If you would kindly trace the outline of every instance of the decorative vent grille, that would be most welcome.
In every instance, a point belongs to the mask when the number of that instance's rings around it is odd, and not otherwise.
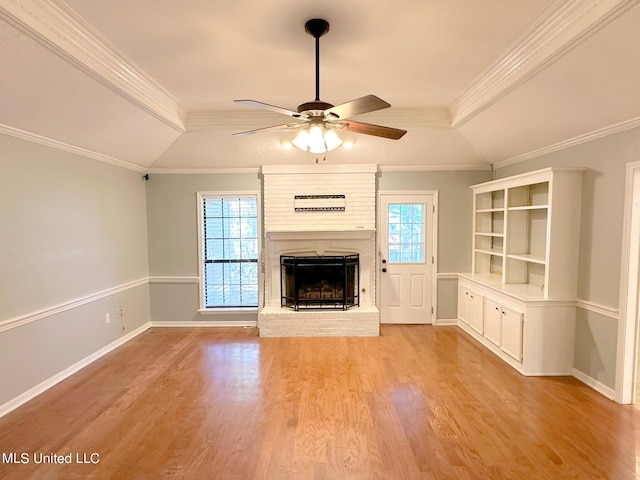
[[[336,194],[332,195],[327,194],[323,195],[294,195],[294,212],[332,212],[345,211],[346,197],[344,194]]]

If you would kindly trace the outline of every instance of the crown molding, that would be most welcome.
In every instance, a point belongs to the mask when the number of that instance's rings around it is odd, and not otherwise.
[[[370,174],[378,172],[378,165],[369,163],[347,164],[318,164],[313,163],[309,164],[305,164],[283,165],[279,164],[269,165],[263,165],[261,171],[263,175],[279,175],[302,174],[347,174],[368,173]]]
[[[193,111],[186,114],[185,124],[187,132],[195,132],[221,130],[237,130],[255,128],[272,124],[285,123],[293,123],[290,118],[270,112],[256,110],[244,109],[240,111],[225,110],[213,111]],[[379,111],[360,116],[365,121],[386,122],[408,128],[451,128],[450,114],[448,108],[393,108]]]
[[[93,159],[130,170],[136,171],[145,174],[147,170],[143,167],[80,147],[68,144],[29,132],[5,125],[0,124],[0,134],[3,134],[62,151]]]
[[[205,174],[260,174],[261,168],[259,167],[239,167],[235,168],[206,168],[208,169],[196,168],[153,168],[147,169],[145,173],[152,174],[196,174],[200,175]]]
[[[131,100],[179,132],[185,131],[183,122],[184,110],[174,98],[154,81],[73,10],[63,2],[58,0],[0,0],[0,17],[66,60],[71,62],[106,85],[117,93]]]
[[[569,0],[559,1],[538,20],[511,49],[506,52],[498,61],[477,79],[474,83],[451,107],[453,119],[452,126],[458,128],[532,76],[538,73],[630,8],[637,4],[640,0]]]
[[[412,166],[408,165],[402,166],[387,166],[379,165],[379,172],[433,172],[442,171],[446,172],[453,171],[489,171],[493,169],[490,164],[484,164],[480,165],[418,165]]]
[[[601,138],[619,133],[628,130],[640,127],[640,116],[621,122],[578,136],[526,153],[493,163],[493,167],[497,169],[538,157],[595,140]]]

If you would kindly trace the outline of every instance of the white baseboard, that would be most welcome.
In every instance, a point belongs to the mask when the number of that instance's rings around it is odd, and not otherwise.
[[[172,327],[191,327],[189,328],[198,327],[248,327],[253,328],[257,327],[257,321],[151,321],[150,326],[155,328],[157,327],[161,328]]]
[[[150,322],[143,325],[81,360],[62,371],[0,406],[0,417],[2,417],[59,383],[93,362],[147,330],[151,326]]]
[[[614,389],[610,388],[594,379],[586,374],[574,368],[572,374],[574,377],[603,395],[611,400],[615,400],[615,393]]]
[[[434,325],[439,326],[455,326],[459,323],[457,318],[453,318],[451,319],[436,319]]]

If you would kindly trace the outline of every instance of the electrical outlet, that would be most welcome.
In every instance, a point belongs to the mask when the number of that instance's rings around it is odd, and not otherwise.
[[[106,323],[109,324],[110,322],[110,313],[106,313],[105,320],[106,318]]]

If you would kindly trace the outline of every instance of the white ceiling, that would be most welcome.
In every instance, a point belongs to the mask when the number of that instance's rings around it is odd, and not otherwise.
[[[255,168],[265,164],[308,163],[316,156],[283,148],[281,142],[293,134],[269,133],[235,137],[231,133],[288,122],[288,117],[236,104],[232,100],[248,98],[291,109],[315,97],[314,39],[304,32],[305,20],[325,17],[332,29],[320,42],[320,91],[322,99],[335,105],[372,93],[390,102],[393,108],[360,116],[360,120],[409,130],[399,142],[350,133],[355,147],[329,153],[327,163],[375,163],[388,168],[485,168],[492,164],[504,164],[640,124],[640,11],[639,0],[409,0],[295,1],[135,0],[0,0],[0,131],[142,170]]]

